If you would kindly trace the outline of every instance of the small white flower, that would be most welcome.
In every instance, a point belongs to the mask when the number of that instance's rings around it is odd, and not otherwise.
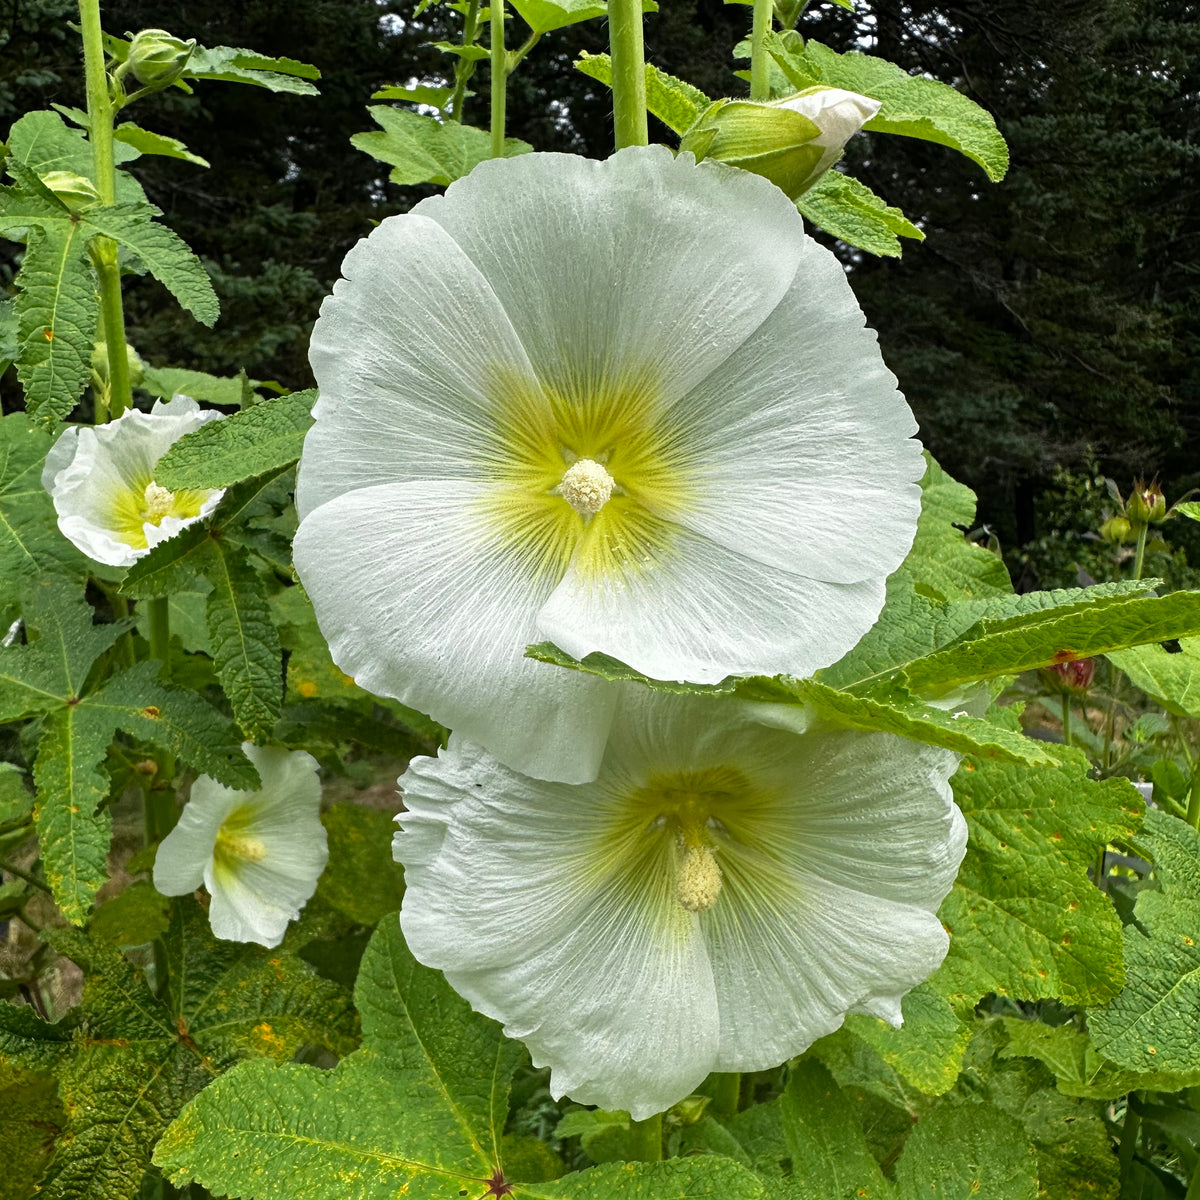
[[[790,731],[797,714],[730,701],[664,696],[624,689],[608,752],[595,782],[576,786],[532,780],[457,739],[436,759],[416,758],[400,781],[405,804],[393,851],[405,867],[407,889],[400,920],[417,959],[444,972],[452,987],[528,1046],[535,1065],[550,1065],[552,1093],[644,1117],[682,1099],[711,1071],[749,1071],[773,1067],[840,1026],[847,1012],[871,1013],[899,1026],[901,996],[940,965],[949,941],[935,914],[965,853],[966,828],[947,786],[958,756],[899,738],[817,726],[800,735]]]
[[[149,414],[130,408],[114,421],[98,426],[69,425],[49,451],[41,481],[53,499],[61,532],[80,550],[96,562],[122,567],[130,566],[153,547],[214,510],[224,490],[183,489],[174,493],[154,482],[154,467],[174,442],[223,413],[201,409],[192,398],[177,394],[170,402],[156,401]]]
[[[164,895],[183,895],[204,884],[211,894],[210,923],[217,938],[278,946],[288,925],[312,895],[328,857],[326,832],[319,818],[321,794],[316,761],[308,753],[243,743],[243,750],[259,772],[263,787],[257,791],[233,791],[205,775],[197,778],[178,823],[159,846],[153,870],[154,887]]]
[[[310,355],[321,393],[300,464],[295,562],[338,666],[364,688],[412,704],[529,774],[578,782],[595,777],[614,703],[604,682],[524,659],[525,645],[548,638],[576,657],[600,650],[656,678],[712,682],[736,674],[809,674],[843,656],[878,618],[886,577],[904,559],[915,530],[923,464],[912,418],[835,257],[806,236],[796,207],[763,178],[657,147],[626,149],[605,162],[540,153],[487,162],[405,216],[389,218],[353,249],[315,327]]]

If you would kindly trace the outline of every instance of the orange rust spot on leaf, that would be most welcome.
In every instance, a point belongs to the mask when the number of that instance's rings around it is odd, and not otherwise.
[[[48,327],[43,332],[43,336],[48,342],[52,342],[54,337],[54,331]]]
[[[1060,649],[1055,652],[1051,661],[1056,665],[1073,661],[1079,657],[1076,651],[1069,649]]]
[[[963,769],[969,772],[974,772],[976,769],[975,765],[969,762],[963,762],[962,767]]]
[[[149,705],[142,709],[142,715],[150,719],[156,720],[161,718],[161,714],[160,710],[157,706]]]

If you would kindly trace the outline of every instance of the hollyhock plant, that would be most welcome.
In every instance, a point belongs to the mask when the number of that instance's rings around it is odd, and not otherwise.
[[[400,781],[405,805],[393,851],[405,867],[407,887],[400,920],[408,945],[420,961],[444,971],[452,987],[528,1046],[535,1065],[550,1065],[553,1094],[646,1117],[687,1096],[708,1073],[770,1069],[840,1026],[847,1012],[869,1012],[899,1026],[901,996],[941,964],[949,939],[935,914],[964,855],[967,828],[948,787],[958,756],[899,738],[817,725],[794,733],[795,712],[774,714],[773,706],[653,693],[618,685],[621,701],[600,773],[592,784],[568,785],[523,777],[477,747],[456,739],[435,759],[415,759]]]
[[[278,946],[287,927],[311,897],[328,857],[326,832],[319,818],[321,795],[317,761],[307,753],[244,743],[242,749],[259,773],[263,786],[257,791],[235,791],[201,775],[192,786],[190,797],[177,824],[158,847],[153,873],[154,887],[165,895],[184,895],[204,885],[211,894],[209,917],[214,935],[221,939]]]
[[[642,146],[600,162],[547,153],[490,161],[406,215],[388,219],[352,250],[315,327],[310,355],[321,392],[300,465],[295,561],[337,665],[364,687],[420,708],[516,767],[541,777],[581,782],[595,776],[614,702],[607,684],[525,659],[526,644],[548,638],[576,657],[600,650],[656,678],[711,682],[735,674],[807,674],[840,658],[873,624],[884,602],[884,578],[901,563],[914,534],[923,464],[912,418],[835,257],[806,236],[800,216],[777,188],[745,172]]]
[[[128,568],[152,548],[214,511],[224,490],[183,489],[173,492],[154,481],[154,470],[159,460],[178,439],[224,414],[214,410],[202,410],[192,398],[177,394],[169,402],[156,401],[149,414],[131,408],[109,423],[95,427],[73,425],[64,430],[47,456],[41,482],[53,499],[61,532],[82,552],[98,563]]]

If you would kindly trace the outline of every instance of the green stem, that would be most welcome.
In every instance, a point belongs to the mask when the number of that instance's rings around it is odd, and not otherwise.
[[[1071,746],[1071,720],[1070,699],[1068,694],[1064,693],[1061,698],[1063,739],[1065,746]]]
[[[608,7],[614,117],[615,148],[619,150],[631,146],[645,146],[648,142],[642,4],[641,0],[609,0]]]
[[[1121,1180],[1127,1179],[1135,1152],[1137,1136],[1140,1124],[1140,1116],[1135,1107],[1135,1093],[1129,1093],[1118,1153]]]
[[[455,87],[449,106],[449,118],[461,123],[466,85],[476,68],[476,59],[458,58],[455,70]],[[469,0],[463,31],[462,46],[467,47],[475,44],[478,32],[479,0]]]
[[[504,156],[507,78],[508,74],[507,55],[504,42],[504,0],[494,0],[490,7],[491,129],[491,154],[492,158]]]
[[[84,51],[86,93],[95,182],[103,204],[112,205],[115,201],[115,175],[113,126],[114,108],[109,89],[98,0],[79,0],[80,22]],[[131,404],[131,389],[126,352],[126,339],[116,243],[107,238],[95,237],[91,248],[99,279],[101,320],[109,362],[109,399],[107,417],[118,417]]]
[[[1095,883],[1102,891],[1105,889],[1107,844],[1101,844],[1098,849],[1095,867]]]
[[[751,42],[751,62],[750,99],[757,101],[764,101],[770,99],[769,58],[765,45],[765,39],[772,28],[773,20],[773,0],[754,0]]]
[[[44,881],[40,880],[31,874],[4,861],[0,860],[0,870],[19,878],[42,891],[52,895],[51,889]]]
[[[1185,1200],[1200,1200],[1200,1159],[1198,1159],[1196,1166],[1191,1177],[1187,1192],[1186,1191]]]
[[[541,32],[533,32],[520,47],[508,56],[508,69],[509,75],[536,45],[542,36]]]
[[[632,1121],[630,1128],[631,1136],[630,1143],[631,1157],[636,1161],[654,1162],[663,1159],[662,1130],[662,1114],[658,1113],[641,1121]]]
[[[169,601],[165,596],[148,600],[148,636],[151,658],[159,661],[163,670],[168,667],[170,658],[169,642],[170,638]],[[155,785],[168,784],[174,778],[176,765],[173,756],[165,752],[160,752],[155,756],[159,767]],[[171,816],[165,828],[161,828],[161,823],[156,824],[157,837],[163,837],[174,822],[174,797],[173,792],[168,795],[172,806]]]
[[[740,1109],[741,1072],[715,1073],[712,1078],[713,1092],[712,1106],[717,1115],[725,1117],[733,1117]]]
[[[1189,792],[1189,796],[1186,820],[1195,830],[1200,831],[1200,786],[1198,786],[1197,773],[1193,771]]]
[[[1138,533],[1132,579],[1139,581],[1142,577],[1146,544],[1148,532],[1148,525],[1142,525]]]

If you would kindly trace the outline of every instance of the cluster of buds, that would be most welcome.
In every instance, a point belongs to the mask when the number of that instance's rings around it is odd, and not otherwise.
[[[840,88],[814,87],[786,99],[766,102],[721,99],[709,106],[683,135],[679,150],[693,153],[697,160],[711,158],[766,177],[794,200],[811,187],[840,156],[847,141],[878,113],[881,102]]]
[[[1120,544],[1137,540],[1143,530],[1152,525],[1161,525],[1171,514],[1160,486],[1156,480],[1148,483],[1143,479],[1137,480],[1127,500],[1123,498],[1116,484],[1110,479],[1105,481],[1110,495],[1119,506],[1118,512],[1103,523],[1099,531],[1101,537],[1110,544]]]

